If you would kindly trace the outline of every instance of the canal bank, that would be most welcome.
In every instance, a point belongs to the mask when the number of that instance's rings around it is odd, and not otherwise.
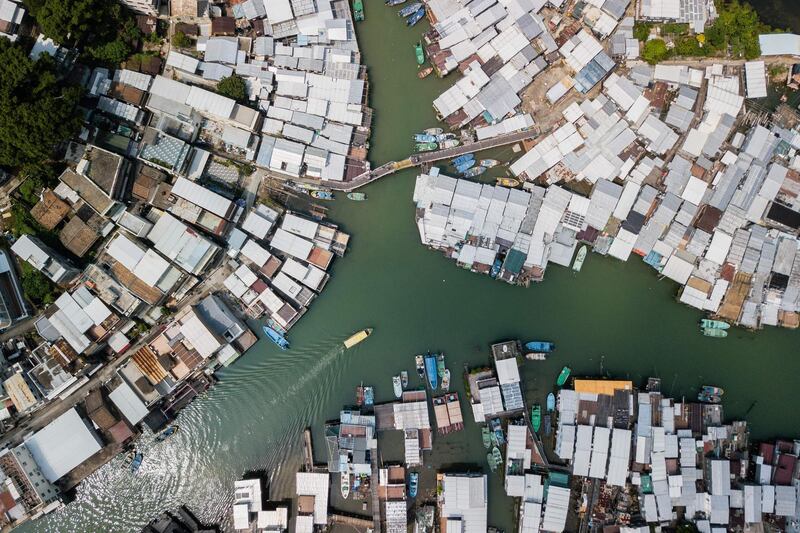
[[[329,216],[353,236],[350,251],[339,263],[325,293],[291,333],[292,349],[286,353],[263,341],[220,375],[220,383],[180,414],[181,431],[162,444],[143,443],[145,459],[138,476],[132,476],[119,457],[95,473],[78,489],[76,500],[60,513],[21,527],[20,531],[63,532],[134,532],[163,510],[185,503],[204,521],[229,520],[234,483],[245,470],[263,469],[271,473],[270,494],[274,500],[291,496],[295,471],[302,465],[302,428],[312,426],[317,462],[324,461],[323,422],[338,417],[339,408],[354,401],[354,387],[361,381],[375,386],[378,402],[392,399],[391,376],[406,368],[411,374],[411,386],[419,384],[413,373],[413,354],[428,350],[444,350],[451,368],[489,363],[489,344],[507,338],[541,338],[557,342],[558,352],[547,362],[525,363],[522,374],[529,401],[542,401],[565,363],[578,375],[607,373],[643,384],[649,374],[662,377],[664,391],[675,397],[693,397],[701,384],[714,383],[726,389],[725,406],[729,417],[743,416],[757,400],[748,417],[756,438],[777,435],[795,436],[800,423],[797,386],[800,363],[795,357],[800,333],[771,328],[754,334],[736,329],[725,341],[701,337],[696,324],[701,315],[675,301],[676,284],[658,280],[650,268],[638,261],[623,263],[590,255],[580,275],[564,268],[552,268],[545,282],[523,290],[457,268],[453,263],[419,245],[411,198],[416,172],[409,169],[366,188],[368,202],[334,201]],[[413,44],[424,29],[407,30],[395,13],[378,2],[366,4],[366,22],[359,26],[360,45],[370,74],[372,107],[376,108],[371,157],[375,164],[409,155],[412,133],[435,124],[430,101],[454,80],[417,79]],[[433,455],[423,473],[423,485],[432,478],[435,466],[457,463],[486,464],[478,426],[467,420],[464,431],[435,439]],[[504,496],[499,475],[490,476],[490,523],[508,530],[513,523],[511,500]],[[340,343],[353,332],[367,326],[375,327],[375,335],[346,353]],[[399,458],[401,447],[383,447],[383,460]],[[464,399],[462,379],[453,379],[454,387]]]

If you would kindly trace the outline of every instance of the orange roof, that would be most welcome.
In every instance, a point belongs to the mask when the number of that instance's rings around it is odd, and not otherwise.
[[[632,381],[622,380],[576,379],[574,381],[574,390],[578,392],[609,395],[613,395],[615,390],[633,390]]]

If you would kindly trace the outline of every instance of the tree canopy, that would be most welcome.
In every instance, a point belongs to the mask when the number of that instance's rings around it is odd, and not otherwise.
[[[664,41],[660,39],[651,39],[646,42],[643,48],[641,55],[644,60],[651,64],[656,64],[666,59],[669,55],[669,51]]]
[[[31,60],[21,46],[0,38],[0,166],[15,167],[41,163],[51,158],[56,147],[63,141],[73,136],[79,129],[81,121],[76,108],[81,95],[80,88],[61,84],[57,78],[55,65],[51,57],[45,54],[37,61]]]
[[[238,101],[243,101],[246,97],[246,85],[244,79],[239,76],[234,74],[220,80],[217,87],[217,92],[223,95]]]
[[[92,41],[97,42],[106,42],[113,41],[120,25],[126,17],[126,13],[118,2],[106,0],[24,0],[25,5],[30,13],[36,20],[39,27],[45,35],[60,44],[88,44]]]
[[[757,14],[749,4],[740,3],[739,0],[733,0],[729,2],[718,2],[717,6],[719,17],[711,26],[707,28],[705,33],[707,45],[714,49],[730,54],[735,57],[744,57],[748,59],[753,59],[760,56],[759,34],[770,31],[769,27],[760,21]]]

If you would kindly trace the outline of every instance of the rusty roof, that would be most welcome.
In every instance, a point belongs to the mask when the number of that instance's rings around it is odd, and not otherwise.
[[[134,361],[141,371],[148,379],[154,385],[160,382],[167,377],[167,371],[163,368],[156,355],[148,346],[144,346],[135,352],[133,356]]]
[[[31,214],[36,221],[47,230],[51,230],[57,226],[66,216],[69,212],[70,208],[68,204],[62,200],[50,189],[45,189],[42,194],[42,198],[31,210]]]
[[[99,234],[77,216],[73,216],[60,232],[59,239],[69,251],[78,257],[82,257],[90,250],[92,246],[99,238]]]

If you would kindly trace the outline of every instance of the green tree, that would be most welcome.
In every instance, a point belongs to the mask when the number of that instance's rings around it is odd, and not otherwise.
[[[117,66],[128,58],[133,50],[128,43],[120,38],[102,45],[88,48],[87,51],[92,58],[102,63],[109,64],[113,66]]]
[[[637,22],[634,26],[633,31],[633,35],[637,40],[642,41],[646,41],[650,33],[652,27],[650,23],[644,22]]]
[[[706,55],[707,48],[701,47],[696,37],[694,36],[684,36],[675,40],[675,48],[674,50],[676,55],[681,56],[694,57]]]
[[[178,48],[187,48],[191,46],[192,42],[190,38],[186,36],[184,32],[178,31],[173,34],[172,40],[172,45]]]
[[[238,101],[243,101],[246,97],[246,85],[244,79],[235,74],[221,79],[218,84],[217,89],[218,93]]]
[[[26,262],[20,262],[20,281],[24,294],[32,303],[38,307],[46,306],[52,304],[55,300],[59,289],[44,275]]]
[[[66,44],[101,43],[114,40],[119,29],[127,14],[117,2],[106,0],[23,0],[26,6],[44,34],[60,44]]]
[[[753,59],[760,56],[760,47],[758,39],[759,34],[769,32],[770,28],[760,21],[757,14],[750,5],[741,3],[737,0],[732,0],[728,2],[717,2],[718,18],[713,24],[707,28],[705,33],[706,41],[713,50],[717,50],[735,57],[744,57],[748,59]]]
[[[669,56],[669,52],[664,41],[660,39],[653,39],[646,42],[642,51],[642,58],[650,64],[656,64],[664,60]]]
[[[55,64],[50,56],[44,55],[37,61],[31,60],[21,46],[0,38],[0,167],[18,167],[24,165],[38,165],[49,160],[60,143],[74,135],[79,129],[81,122],[77,107],[81,94],[80,88],[60,83],[56,76]]]

